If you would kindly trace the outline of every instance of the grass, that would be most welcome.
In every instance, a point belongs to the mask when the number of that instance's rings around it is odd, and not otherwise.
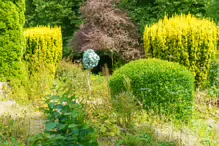
[[[14,92],[9,93],[8,99],[12,100],[16,100],[17,103],[21,103],[25,106],[33,106],[36,112],[43,102],[43,97],[47,94],[61,94],[67,89],[71,89],[82,102],[86,104],[85,109],[88,114],[88,119],[92,121],[93,126],[96,130],[98,134],[98,141],[101,146],[108,145],[145,145],[146,142],[149,145],[184,145],[208,145],[217,146],[219,138],[218,126],[219,124],[219,107],[217,101],[218,97],[211,98],[207,92],[197,91],[196,94],[193,117],[188,123],[166,120],[165,117],[159,117],[149,112],[143,111],[140,104],[136,104],[135,99],[130,93],[126,93],[119,95],[116,99],[111,99],[110,90],[108,87],[109,76],[91,75],[90,80],[92,91],[90,94],[87,82],[88,78],[88,71],[84,71],[80,69],[80,66],[71,64],[64,61],[59,64],[56,77],[52,78],[47,74],[45,70],[40,73],[34,75],[30,80],[28,84],[20,87],[16,87]],[[7,125],[0,125],[4,127],[8,125],[12,128],[11,133],[12,134],[5,136],[0,145],[28,145],[27,140],[32,135],[28,133],[28,125],[19,126],[19,120],[8,119]],[[4,133],[8,131],[1,127],[0,135],[5,135]],[[26,132],[18,128],[20,127],[26,128]],[[38,119],[32,122],[37,122]]]

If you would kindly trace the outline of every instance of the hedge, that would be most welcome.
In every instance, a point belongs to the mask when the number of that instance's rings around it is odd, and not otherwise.
[[[194,77],[191,72],[186,69],[186,67],[182,66],[177,63],[170,62],[162,60],[156,59],[151,59],[143,60],[144,59],[135,61],[129,63],[115,71],[110,80],[109,85],[111,92],[112,98],[119,94],[127,91],[131,91],[143,104],[145,109],[150,111],[151,110],[158,114],[176,118],[186,120],[190,118],[192,114],[193,97],[194,83]]]
[[[199,19],[189,14],[190,15],[181,15],[173,17],[169,19],[166,17],[150,27],[146,26],[144,36],[144,45],[146,52],[147,57],[157,58],[170,61],[177,62],[188,67],[189,70],[193,72],[198,86],[203,84],[207,79],[209,72],[211,63],[215,60],[215,56],[217,45],[217,27],[215,23],[208,20],[203,19]]]
[[[23,62],[22,63],[22,58],[25,46],[25,43],[23,33],[23,27],[25,20],[24,14],[25,8],[25,1],[23,0],[16,0],[16,2],[13,0],[8,0],[6,1],[0,1],[0,54],[0,81],[4,81],[3,82],[12,80],[12,78],[14,78],[23,79],[25,75],[25,66]]]
[[[55,75],[56,67],[59,62],[62,58],[62,41],[61,28],[57,27],[52,28],[48,27],[37,27],[35,28],[30,28],[25,30],[24,34],[26,42],[26,50],[24,56],[26,63],[27,61],[29,73],[31,74],[38,71],[39,69],[44,67],[50,71],[51,73]]]

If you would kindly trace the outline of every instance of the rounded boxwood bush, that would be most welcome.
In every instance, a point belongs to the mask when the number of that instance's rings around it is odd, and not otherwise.
[[[109,85],[111,89],[111,93],[112,97],[129,90],[142,102],[146,110],[153,110],[156,114],[164,115],[170,117],[174,116],[174,118],[181,119],[187,119],[191,117],[192,112],[194,84],[194,78],[193,74],[184,67],[177,63],[156,59],[144,59],[131,62],[122,67],[115,71],[110,80]]]

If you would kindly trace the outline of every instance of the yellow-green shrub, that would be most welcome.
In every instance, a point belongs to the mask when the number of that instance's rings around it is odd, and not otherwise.
[[[25,10],[25,0],[16,0],[16,3],[14,0],[10,0],[4,1],[0,0],[0,81],[4,82],[13,80],[15,78],[24,80],[24,79],[26,75],[25,69],[25,65],[22,59],[23,53],[23,51],[25,47],[24,43],[23,28],[25,20],[24,12]]]
[[[215,59],[215,55],[217,44],[217,26],[212,22],[208,20],[195,18],[195,17],[189,14],[190,15],[182,15],[173,17],[169,19],[166,17],[150,27],[146,26],[144,34],[144,45],[146,52],[146,56],[156,58],[177,62],[184,65],[188,67],[189,70],[193,72],[195,78],[198,85],[207,79],[208,74],[210,69],[211,62]]]
[[[27,62],[30,73],[31,73],[35,72],[39,70],[39,68],[47,68],[51,73],[55,73],[56,67],[58,63],[62,58],[62,39],[61,28],[59,27],[49,28],[51,27],[37,27],[35,28],[30,28],[25,30],[24,34],[26,41],[26,50],[24,56],[24,57]]]

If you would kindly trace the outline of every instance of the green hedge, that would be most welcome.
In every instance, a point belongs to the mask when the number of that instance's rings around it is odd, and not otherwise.
[[[113,97],[127,90],[131,90],[136,97],[143,103],[146,110],[154,110],[156,113],[164,115],[171,115],[176,116],[173,118],[182,119],[187,119],[191,117],[193,100],[194,78],[191,72],[186,69],[186,67],[179,65],[180,64],[157,59],[148,59],[146,60],[139,60],[131,62],[122,67],[115,71],[113,75],[110,80],[109,85],[111,89],[112,98]]]
[[[7,81],[12,79],[13,78],[18,78],[23,79],[24,77],[25,66],[23,62],[22,63],[22,58],[25,46],[25,43],[23,33],[23,27],[25,20],[24,14],[25,8],[25,1],[23,0],[9,0],[5,1],[0,1],[0,81]]]

